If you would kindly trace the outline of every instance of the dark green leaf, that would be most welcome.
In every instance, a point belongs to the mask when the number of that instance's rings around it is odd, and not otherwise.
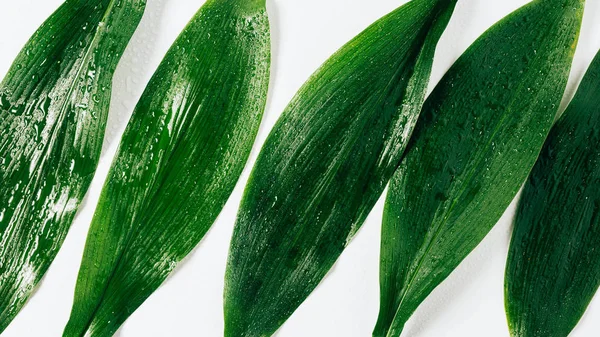
[[[251,336],[268,336],[274,333],[308,296],[325,276],[364,221],[396,169],[421,109],[430,74],[435,48],[456,4],[456,0],[413,0],[376,22],[348,43],[325,63],[300,90],[285,111],[268,138],[248,183],[234,232],[226,278],[225,302],[226,337]]]
[[[600,284],[600,53],[592,64],[571,104],[553,128],[525,187],[517,212],[513,237],[510,248],[506,274],[506,307],[511,335],[517,337],[567,337],[582,316]]]
[[[99,159],[109,107],[113,72],[144,11],[146,0],[71,0],[65,2],[36,32],[17,57],[0,87],[0,315],[0,333],[4,330],[23,306],[55,257],[65,237],[77,210],[91,182]]]
[[[244,167],[254,141],[265,106],[269,79],[270,53],[269,25],[264,0],[209,0],[192,20],[170,50],[154,75],[135,110],[124,135],[104,189],[92,223],[77,284],[74,307],[63,336],[109,336],[162,284],[173,269],[200,241],[217,217],[233,189]]]
[[[402,164],[392,180],[384,214],[381,255],[381,309],[374,336],[399,336],[406,322],[420,304],[459,264],[481,241],[499,219],[519,190],[534,164],[555,116],[565,88],[578,36],[584,4],[584,0],[535,0],[507,17],[483,34],[459,59],[445,76],[425,103],[422,114]]]

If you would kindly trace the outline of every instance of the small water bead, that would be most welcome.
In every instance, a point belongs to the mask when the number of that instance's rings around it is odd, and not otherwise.
[[[23,104],[19,104],[21,105],[14,105],[9,108],[10,113],[19,116],[23,115],[26,109],[26,106]]]
[[[11,108],[11,104],[7,94],[0,94],[0,109],[5,110],[7,110]]]
[[[78,104],[77,103],[76,108],[82,109],[80,110],[85,111],[87,110],[89,106],[87,102],[83,102]]]

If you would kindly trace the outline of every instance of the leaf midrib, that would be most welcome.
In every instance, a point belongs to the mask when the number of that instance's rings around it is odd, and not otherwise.
[[[460,192],[451,205],[442,222],[438,225],[434,235],[431,239],[426,242],[426,248],[424,253],[419,260],[417,266],[412,274],[409,282],[404,289],[402,297],[399,302],[396,313],[388,329],[387,337],[393,337],[392,332],[393,332],[392,328],[397,318],[399,317],[403,303],[421,268],[433,246],[433,244],[441,233],[458,202],[458,201],[466,191],[469,184],[473,178],[480,163],[485,159],[484,152],[482,154],[474,163],[467,178],[462,185]],[[499,123],[497,123],[490,139],[485,147],[487,150],[494,141],[501,129],[500,127],[512,112],[511,108],[507,108]],[[507,106],[511,107],[516,100],[516,95]],[[519,91],[523,88],[524,84],[523,80],[518,87]],[[556,25],[556,21],[552,26],[551,31]],[[421,245],[422,248],[425,245]]]
[[[89,45],[81,63],[77,71],[71,86],[70,86],[62,106],[60,110],[62,115],[70,102],[70,98],[74,91],[77,84],[75,84],[81,73],[88,63],[91,52],[97,41],[102,34],[106,26],[106,21],[111,14],[112,10],[115,6],[115,2],[120,0],[110,0],[110,1],[96,29],[96,32]],[[82,331],[85,333],[90,325],[92,320],[91,318],[85,325],[86,330]],[[89,317],[93,318],[98,309],[99,306],[94,309],[94,314]],[[57,129],[56,127],[53,135],[56,133]],[[52,139],[56,139],[53,136]]]
[[[119,270],[125,257],[126,250],[125,248],[131,246],[131,240],[139,230],[139,226],[133,226],[134,223],[144,221],[145,215],[138,211],[131,221],[133,230],[126,233],[127,237],[123,245],[119,246],[122,248],[113,265],[114,266],[106,280],[102,294],[97,298],[99,299],[94,310],[91,314],[89,319],[83,327],[85,330],[81,331],[84,333],[88,331],[102,306],[109,288],[115,276]],[[161,188],[169,178],[169,174],[163,174],[159,180],[155,180],[151,187],[149,185],[148,191],[153,193],[144,195],[145,204],[140,209],[146,209],[155,199],[160,194]],[[172,150],[166,158],[160,161],[166,165],[172,162],[172,158],[179,152],[177,150],[183,141],[183,137],[177,137],[172,145]],[[185,115],[181,121],[182,125],[178,130],[181,130],[187,119],[195,117],[189,115],[192,105],[186,108]],[[220,59],[223,59],[229,54],[225,53],[220,53]],[[188,31],[187,26],[182,34]],[[198,106],[198,111],[202,108]],[[204,11],[201,7],[200,11]],[[180,39],[178,38],[174,44]],[[194,122],[190,119],[190,123]],[[222,63],[220,61],[216,63]]]

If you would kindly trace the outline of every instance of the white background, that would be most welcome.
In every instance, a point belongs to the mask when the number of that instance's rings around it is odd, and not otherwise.
[[[197,336],[223,336],[222,298],[223,278],[229,241],[245,181],[262,143],[288,101],[312,72],[336,50],[374,21],[407,1],[403,0],[267,0],[272,28],[273,56],[270,98],[263,125],[250,162],[236,189],[220,217],[198,248],[164,285],[129,319],[120,331],[120,337]],[[204,0],[149,0],[145,16],[115,74],[113,96],[103,155],[93,184],[62,249],[35,295],[2,336],[9,337],[37,336],[60,336],[69,315],[74,286],[88,228],[102,185],[122,132],[133,108],[148,80],[172,42]],[[514,204],[485,240],[443,284],[426,300],[407,325],[403,336],[419,337],[468,336],[508,337],[503,307],[503,276]],[[383,204],[381,199],[360,232],[323,283],[297,311],[277,334],[282,337],[327,336],[369,336],[375,323],[378,309],[378,281],[379,231]],[[486,29],[511,11],[525,4],[529,0],[460,0],[454,15],[439,45],[430,88],[434,86],[457,57]],[[61,0],[2,1],[0,5],[0,76],[4,76],[17,53],[35,30],[60,4]],[[600,44],[600,1],[588,0],[581,37],[566,97],[568,101]],[[595,336],[600,330],[600,300],[596,299],[572,337]]]

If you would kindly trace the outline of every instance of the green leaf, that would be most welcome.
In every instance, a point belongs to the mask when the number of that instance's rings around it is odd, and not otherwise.
[[[285,111],[266,141],[247,185],[233,236],[226,278],[225,301],[225,333],[226,337],[249,336],[267,336],[274,333],[309,295],[326,275],[364,221],[396,169],[421,109],[429,78],[436,45],[454,9],[457,0],[414,0],[379,20],[344,46],[317,71],[300,90]]]
[[[572,102],[551,131],[540,156],[525,186],[518,208],[506,272],[506,308],[511,334],[515,337],[532,337],[536,336],[567,337],[581,318],[600,284],[600,146],[600,55],[598,53]]]
[[[584,0],[535,0],[508,16],[484,33],[454,64],[425,103],[424,108],[405,158],[391,182],[383,219],[380,283],[381,287],[381,308],[373,336],[399,336],[406,322],[420,304],[459,264],[484,238],[514,198],[533,166],[556,114],[565,88],[578,36],[584,5]]]
[[[63,335],[71,337],[110,336],[162,284],[176,266],[201,240],[217,217],[235,186],[249,156],[265,107],[269,80],[270,54],[269,24],[264,0],[209,0],[199,11],[170,49],[148,85],[135,110],[121,141],[117,156],[110,171],[92,222],[78,279],[72,313]]]
[[[55,257],[67,233],[77,210],[90,184],[99,160],[110,102],[112,77],[118,62],[144,11],[146,0],[69,0],[64,3],[35,33],[17,57],[0,87],[0,333],[4,330],[24,305]]]

